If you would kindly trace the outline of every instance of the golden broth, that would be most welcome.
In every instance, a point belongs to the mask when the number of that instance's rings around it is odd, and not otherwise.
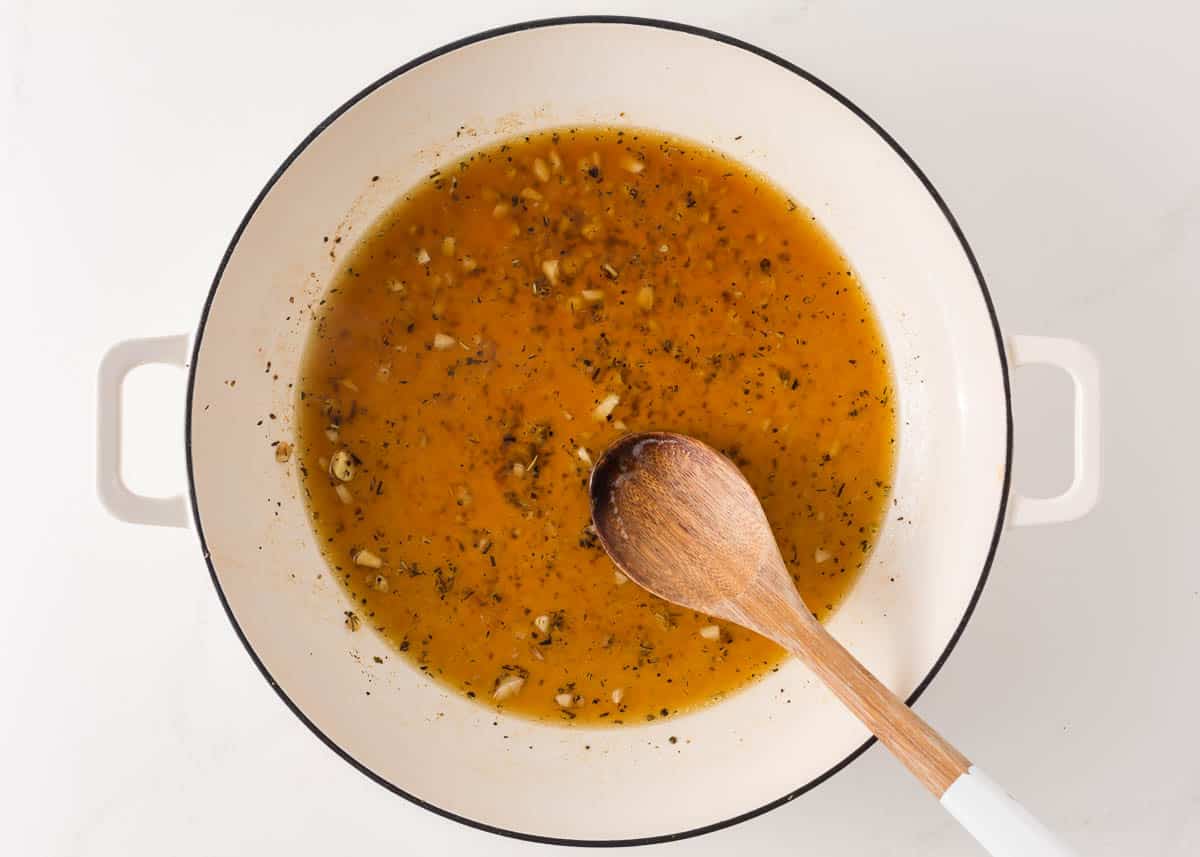
[[[849,265],[806,211],[728,157],[653,132],[582,127],[519,138],[448,164],[406,195],[362,238],[328,292],[305,355],[299,394],[299,461],[312,520],[330,565],[352,601],[346,625],[374,627],[419,668],[479,701],[535,717],[591,723],[636,723],[668,716],[728,693],[776,667],[784,653],[752,632],[671,606],[624,580],[600,549],[590,525],[586,486],[592,460],[622,432],[661,429],[695,435],[736,460],[762,500],[794,577],[809,607],[823,618],[836,608],[861,569],[883,518],[894,454],[893,387],[880,331]]]

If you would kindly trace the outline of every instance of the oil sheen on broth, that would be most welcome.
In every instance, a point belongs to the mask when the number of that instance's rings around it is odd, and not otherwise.
[[[894,456],[894,392],[880,331],[850,267],[808,212],[736,161],[688,142],[641,130],[580,127],[518,138],[445,165],[398,202],[353,249],[322,303],[305,355],[297,407],[300,469],[311,518],[331,567],[351,599],[347,626],[375,628],[420,669],[478,701],[539,718],[590,724],[646,722],[711,701],[776,668],[784,653],[755,634],[666,604],[624,579],[603,553],[589,524],[587,483],[593,458],[623,432],[660,429],[695,435],[738,462],[760,497],[806,603],[823,618],[836,608],[861,569],[883,518]]]

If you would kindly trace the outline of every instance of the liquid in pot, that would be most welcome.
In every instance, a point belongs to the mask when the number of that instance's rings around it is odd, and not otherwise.
[[[737,461],[762,501],[790,569],[809,607],[822,618],[834,611],[858,577],[882,523],[895,451],[894,387],[880,330],[851,267],[808,212],[743,165],[695,144],[642,130],[578,127],[517,138],[445,165],[400,200],[362,237],[329,289],[306,350],[298,399],[298,453],[310,517],[331,568],[347,592],[347,626],[374,628],[419,670],[485,704],[552,721],[622,724],[660,719],[716,699],[775,669],[784,652],[751,632],[669,605],[624,579],[601,550],[589,522],[587,483],[593,458],[624,431],[669,430],[697,436]]]

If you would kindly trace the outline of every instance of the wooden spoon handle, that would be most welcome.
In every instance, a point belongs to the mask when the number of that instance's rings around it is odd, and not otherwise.
[[[885,686],[815,620],[805,621],[799,616],[785,637],[776,639],[800,658],[912,773],[932,793],[939,799],[956,779],[971,767],[970,761]]]
[[[983,846],[995,857],[1073,857],[1073,853],[1061,840],[990,779],[888,689],[848,651],[813,617],[791,585],[751,588],[749,601],[758,605],[754,618],[744,612],[745,623],[775,640],[801,659]],[[779,581],[785,572],[781,558],[771,579]]]

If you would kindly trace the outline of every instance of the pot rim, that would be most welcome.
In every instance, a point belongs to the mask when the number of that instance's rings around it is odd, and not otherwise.
[[[328,127],[351,108],[390,81],[430,61],[485,40],[528,30],[567,25],[592,24],[617,24],[656,28],[702,37],[751,53],[799,76],[842,104],[884,140],[910,169],[936,203],[965,253],[979,286],[995,336],[1003,386],[1006,420],[1005,464],[1002,489],[992,539],[975,588],[960,621],[942,653],[905,702],[911,706],[919,698],[949,658],[973,614],[990,572],[1004,524],[1011,483],[1013,452],[1013,412],[1008,363],[998,317],[982,271],[956,219],[935,187],[907,152],[886,131],[851,100],[814,75],[771,52],[731,36],[689,24],[639,16],[583,15],[533,19],[490,29],[457,40],[430,51],[394,69],[358,92],[321,121],[284,160],[255,198],[234,233],[218,267],[207,295],[194,338],[188,372],[185,420],[185,447],[189,499],[194,523],[210,577],[226,616],[254,664],[292,713],[331,750],[371,780],[426,810],[476,829],[516,839],[549,844],[596,847],[621,847],[681,840],[724,829],[766,813],[817,787],[861,756],[876,740],[873,736],[828,770],[780,797],[751,810],[723,820],[674,833],[622,839],[580,839],[538,835],[505,828],[475,820],[427,802],[396,785],[359,762],[309,719],[270,674],[237,622],[219,580],[208,549],[198,506],[191,442],[194,392],[199,358],[211,306],[228,263],[242,235],[268,193],[299,156]]]

